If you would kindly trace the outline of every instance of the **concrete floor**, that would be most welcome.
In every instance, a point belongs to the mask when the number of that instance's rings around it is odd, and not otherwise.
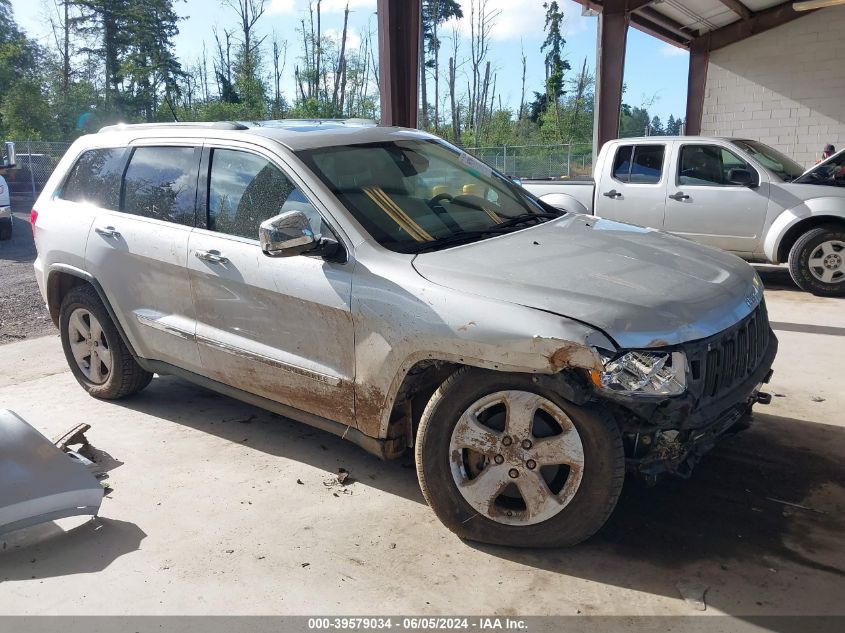
[[[12,409],[50,437],[84,421],[93,425],[88,439],[110,456],[112,491],[104,501],[100,519],[62,521],[0,539],[0,613],[7,614],[631,614],[698,614],[678,593],[679,581],[706,585],[707,614],[845,614],[845,476],[845,404],[841,369],[845,351],[845,302],[797,292],[782,269],[764,271],[770,315],[782,345],[769,391],[780,395],[759,411],[753,429],[722,444],[700,464],[690,481],[667,481],[649,490],[629,481],[608,526],[588,542],[571,550],[515,550],[464,543],[447,531],[423,502],[410,459],[385,464],[334,437],[168,377],[158,378],[143,393],[119,403],[97,402],[82,391],[67,370],[56,335],[0,346],[0,407]],[[347,468],[355,482],[345,487],[332,485],[339,467]]]

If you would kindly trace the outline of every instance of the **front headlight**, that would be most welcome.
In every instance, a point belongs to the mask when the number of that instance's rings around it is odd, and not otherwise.
[[[687,363],[685,354],[679,351],[671,352],[655,352],[645,350],[626,352],[616,357],[602,355],[604,362],[604,371],[591,371],[592,381],[598,389],[625,395],[656,395],[669,396],[682,394],[686,389]]]

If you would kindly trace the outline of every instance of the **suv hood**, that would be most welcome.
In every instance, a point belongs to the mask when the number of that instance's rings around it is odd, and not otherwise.
[[[724,330],[749,314],[762,298],[762,285],[751,266],[733,255],[651,229],[583,215],[571,214],[530,228],[441,251],[418,255],[412,262],[418,273],[429,281],[454,290],[552,312],[599,328],[623,348],[661,347],[704,338]]]

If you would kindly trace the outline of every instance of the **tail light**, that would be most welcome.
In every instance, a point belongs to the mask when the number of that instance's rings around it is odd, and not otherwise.
[[[35,237],[36,227],[36,223],[38,216],[38,212],[35,208],[31,209],[30,218],[31,227],[33,235],[33,239]]]

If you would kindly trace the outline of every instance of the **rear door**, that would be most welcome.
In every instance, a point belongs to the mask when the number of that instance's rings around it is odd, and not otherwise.
[[[199,371],[201,366],[195,336],[196,321],[186,263],[189,236],[195,224],[196,191],[201,145],[191,138],[181,141],[159,139],[131,145],[123,177],[119,203],[115,209],[101,209],[94,220],[88,239],[86,251],[86,268],[101,284],[133,346],[141,356],[166,362],[193,371]]]
[[[315,234],[339,236],[314,204],[315,199],[277,158],[261,148],[244,143],[206,141],[201,178],[201,204],[204,227],[197,227],[190,237],[188,261],[193,298],[197,316],[197,338],[205,376],[243,390],[319,416],[349,424],[353,423],[354,340],[350,306],[352,262],[337,262],[309,256],[269,257],[262,252],[257,236],[260,222],[290,210],[304,211]]]
[[[663,228],[666,199],[667,173],[667,156],[672,144],[663,141],[620,144],[613,149],[613,155],[603,162],[603,173],[598,175],[595,209],[595,214],[605,218],[658,229]]]
[[[690,143],[680,142],[672,159],[671,182],[667,192],[664,229],[708,245],[747,256],[762,250],[762,233],[769,202],[769,184],[767,178],[736,153],[717,143],[698,142]],[[732,170],[747,170],[751,172],[753,187],[732,183]]]

